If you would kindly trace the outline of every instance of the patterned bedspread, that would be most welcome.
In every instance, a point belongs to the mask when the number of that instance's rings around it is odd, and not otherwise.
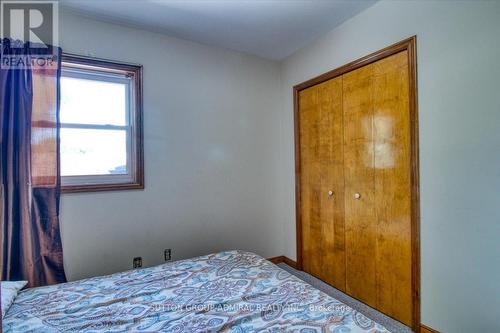
[[[303,333],[322,332],[342,333],[353,332],[388,332],[384,327],[375,323],[361,314],[318,290],[259,256],[252,253],[237,251],[229,251],[144,269],[135,270],[51,286],[28,289],[20,293],[4,319],[3,330],[8,333],[31,332],[246,332],[299,332]]]

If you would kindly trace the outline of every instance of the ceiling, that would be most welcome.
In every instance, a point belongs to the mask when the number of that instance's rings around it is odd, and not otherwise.
[[[373,4],[377,0],[60,0],[61,6],[95,18],[166,34],[180,38],[231,49],[275,60],[283,59],[345,21]]]

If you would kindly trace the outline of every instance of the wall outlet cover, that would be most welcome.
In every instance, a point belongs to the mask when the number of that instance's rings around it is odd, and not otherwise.
[[[170,261],[171,259],[171,249],[165,249],[164,252],[164,260],[166,261]]]
[[[141,268],[142,266],[142,257],[137,257],[133,258],[133,268]]]

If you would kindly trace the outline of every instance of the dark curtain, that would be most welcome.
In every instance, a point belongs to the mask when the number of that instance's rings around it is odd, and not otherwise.
[[[55,64],[51,66],[16,69],[0,68],[0,132],[1,148],[0,171],[1,176],[0,209],[0,240],[1,280],[27,280],[30,287],[66,282],[63,266],[62,246],[59,225],[60,176],[59,159],[59,115],[61,50],[54,47],[54,58]],[[26,43],[23,48],[15,49],[19,55],[28,53],[33,57],[37,56],[36,52]],[[2,52],[10,41],[2,39]]]

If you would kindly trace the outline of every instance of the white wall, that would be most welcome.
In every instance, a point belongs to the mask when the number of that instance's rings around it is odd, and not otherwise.
[[[281,255],[284,251],[277,182],[280,169],[275,153],[279,148],[280,85],[279,64],[239,53],[185,41],[153,33],[87,19],[64,11],[61,16],[61,45],[66,52],[143,64],[144,74],[145,190],[75,194],[63,194],[61,208],[61,223],[66,273],[70,280],[130,269],[134,256],[142,256],[144,265],[148,266],[162,262],[164,248],[172,248],[174,260],[227,249],[248,249],[266,257]]]
[[[499,332],[500,286],[500,125],[500,2],[414,1],[384,1],[374,5],[348,21],[308,47],[287,58],[282,64],[282,93],[283,97],[281,147],[283,156],[282,175],[284,225],[286,255],[295,259],[294,170],[292,100],[292,86],[296,84],[413,35],[417,35],[421,177],[421,233],[422,321],[439,331],[452,333]]]

